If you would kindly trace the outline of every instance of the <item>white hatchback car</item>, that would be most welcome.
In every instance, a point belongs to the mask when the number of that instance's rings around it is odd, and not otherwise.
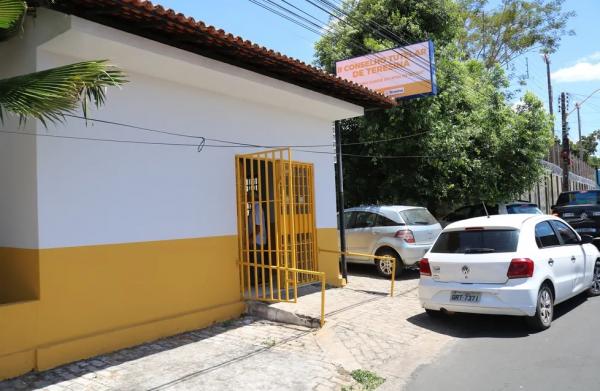
[[[534,329],[544,329],[549,327],[553,318],[555,305],[587,290],[592,295],[600,295],[600,254],[597,248],[591,244],[592,236],[581,237],[564,221],[554,216],[522,214],[518,215],[500,215],[463,220],[449,225],[442,232],[431,249],[420,262],[419,299],[429,315],[436,316],[443,311],[525,316]]]

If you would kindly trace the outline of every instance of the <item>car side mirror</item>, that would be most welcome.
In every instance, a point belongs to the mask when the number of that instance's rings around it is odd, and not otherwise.
[[[593,243],[594,237],[590,235],[584,234],[582,235],[581,236],[581,244],[589,244]]]

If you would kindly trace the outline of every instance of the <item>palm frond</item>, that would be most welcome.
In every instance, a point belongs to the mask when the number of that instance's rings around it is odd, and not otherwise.
[[[21,123],[29,117],[37,118],[46,126],[47,121],[52,122],[63,122],[65,113],[72,113],[81,102],[84,116],[87,116],[88,103],[92,103],[97,107],[104,104],[106,96],[106,89],[110,86],[119,86],[126,82],[125,77],[122,71],[108,64],[106,60],[82,62],[6,79],[0,80],[0,123],[3,122],[4,114],[9,112],[19,116]]]
[[[21,0],[0,0],[0,41],[7,39],[14,35],[22,25],[27,11],[27,5],[25,1]]]

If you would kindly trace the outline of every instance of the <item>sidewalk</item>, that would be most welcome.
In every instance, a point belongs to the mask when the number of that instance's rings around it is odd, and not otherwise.
[[[396,297],[388,297],[390,281],[378,278],[369,268],[360,266],[353,269],[367,275],[351,275],[347,287],[340,289],[328,289],[326,299],[326,325],[320,330],[274,323],[249,317],[236,320],[71,364],[41,373],[31,373],[9,381],[0,382],[0,390],[25,389],[70,390],[339,390],[343,387],[359,389],[349,373],[357,368],[369,370],[387,379],[380,389],[401,389],[412,373],[418,366],[432,361],[454,338],[420,326],[428,321],[419,305],[417,295],[418,273],[409,271],[404,278],[396,283]],[[320,306],[320,291],[300,297],[297,304],[275,304],[280,308],[318,317]]]

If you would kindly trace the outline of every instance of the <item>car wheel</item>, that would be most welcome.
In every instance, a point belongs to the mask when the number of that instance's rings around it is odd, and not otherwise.
[[[387,278],[391,278],[393,264],[391,260],[381,260],[377,259],[375,262],[377,271],[380,275]],[[392,250],[386,249],[377,252],[376,255],[381,256],[389,256],[395,259],[396,265],[396,277],[400,275],[403,269],[403,264],[398,255]]]
[[[591,296],[596,296],[600,295],[600,261],[598,260],[597,260],[594,267],[592,284],[587,293]]]
[[[543,284],[538,293],[536,312],[534,316],[527,318],[527,322],[532,329],[539,331],[549,328],[553,319],[554,309],[554,300],[552,292],[550,288],[547,284]]]

